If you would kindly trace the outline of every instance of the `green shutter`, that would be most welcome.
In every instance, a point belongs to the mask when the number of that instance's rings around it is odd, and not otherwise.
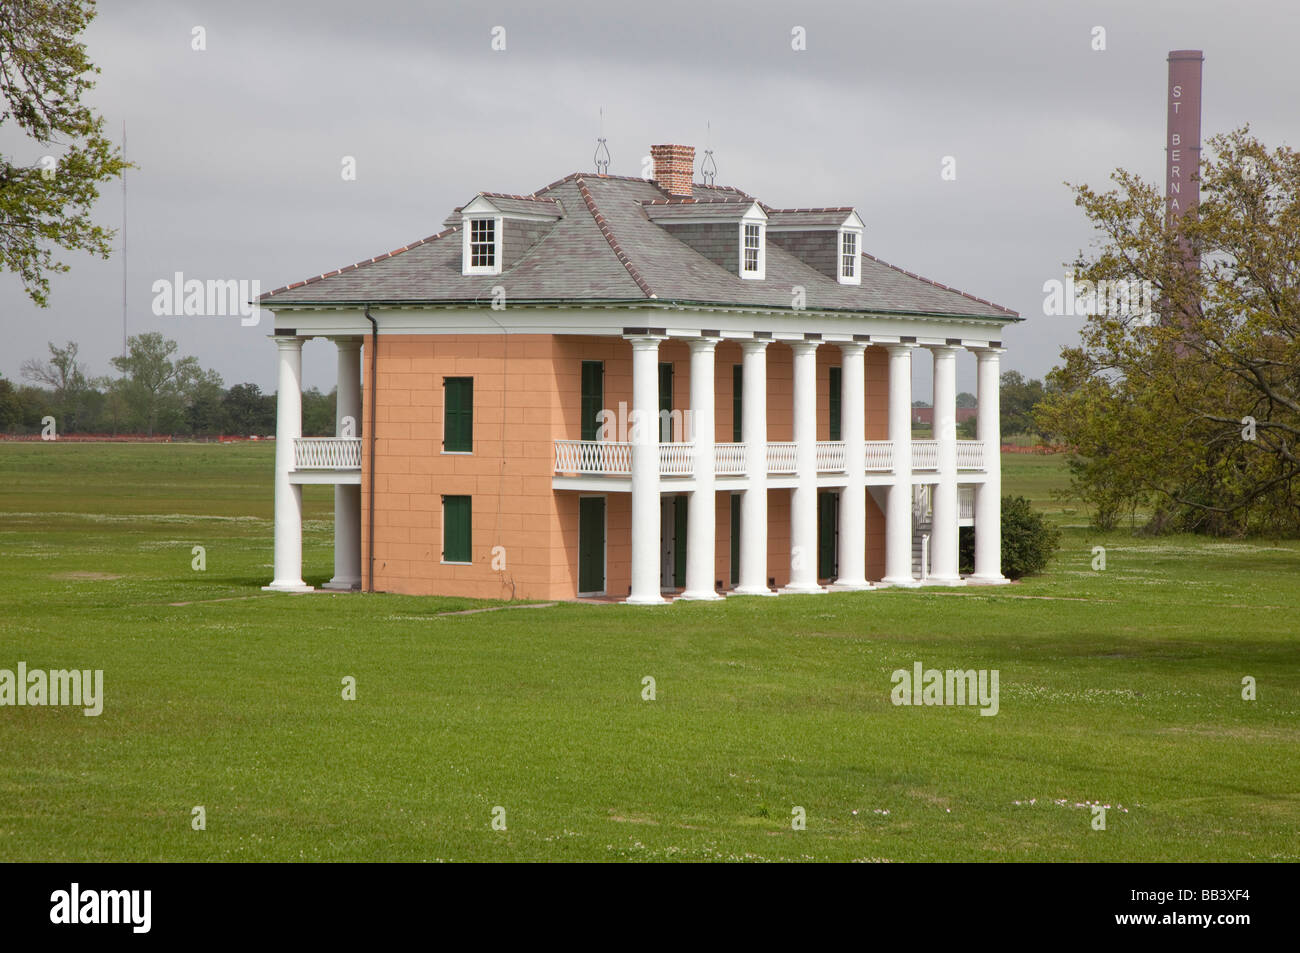
[[[837,575],[838,512],[839,496],[838,492],[820,492],[818,496],[818,578],[823,579],[834,579]]]
[[[733,442],[740,443],[743,439],[742,434],[743,412],[743,365],[737,363],[733,368]]]
[[[444,431],[443,448],[444,452],[473,452],[473,378],[444,378]]]
[[[659,442],[670,442],[673,437],[671,430],[673,403],[673,364],[669,362],[660,362],[659,367]]]
[[[443,562],[467,563],[472,561],[472,548],[471,543],[472,533],[471,496],[443,496]]]
[[[730,543],[730,580],[733,587],[739,583],[740,559],[741,496],[733,493],[730,498],[730,520],[731,524]]]
[[[841,433],[842,368],[834,366],[829,369],[829,399],[828,403],[829,411],[829,440],[836,441],[843,439]]]
[[[578,592],[583,593],[599,593],[605,591],[605,497],[584,497],[579,499],[579,515]]]
[[[598,440],[600,433],[600,415],[604,404],[603,381],[603,361],[583,361],[581,371],[581,415],[580,440]]]

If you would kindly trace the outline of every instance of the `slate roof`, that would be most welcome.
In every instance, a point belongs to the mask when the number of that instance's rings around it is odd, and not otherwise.
[[[791,308],[793,285],[806,288],[806,309],[988,317],[1005,321],[1019,318],[1014,311],[899,269],[864,253],[861,285],[841,285],[770,241],[767,246],[765,280],[743,279],[702,255],[651,220],[649,213],[716,201],[741,206],[758,200],[737,188],[694,185],[695,204],[670,198],[650,180],[576,172],[526,197],[481,193],[495,203],[509,202],[514,209],[562,211],[562,216],[518,262],[498,275],[461,275],[462,241],[458,225],[379,256],[268,292],[259,299],[263,306],[302,305],[426,304],[476,302],[491,299],[493,286],[502,285],[513,302],[662,302]],[[843,218],[851,209],[777,210],[763,206],[769,215],[785,212],[818,213],[788,216],[799,221]]]

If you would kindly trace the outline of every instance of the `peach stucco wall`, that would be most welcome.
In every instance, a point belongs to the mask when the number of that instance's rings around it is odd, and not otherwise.
[[[487,598],[558,599],[577,595],[578,492],[552,490],[554,440],[580,437],[581,362],[604,361],[605,406],[614,411],[631,403],[631,347],[621,338],[536,335],[384,335],[379,344],[376,422],[374,585],[377,590],[416,594],[454,594]],[[612,596],[626,595],[630,579],[630,495],[607,493],[606,592]],[[443,377],[474,377],[473,453],[443,454]],[[769,440],[791,440],[791,349],[777,342],[768,351]],[[442,563],[442,495],[472,496],[472,563],[458,566]],[[868,348],[866,369],[867,439],[887,438],[887,357],[881,348]],[[780,587],[789,577],[789,490],[769,491],[769,574]],[[716,440],[733,440],[732,368],[742,360],[739,345],[727,341],[717,347],[715,391]],[[665,341],[659,359],[674,363],[674,408],[689,408],[691,355],[684,341]],[[730,493],[717,493],[717,540],[715,578],[730,586]],[[818,350],[818,439],[828,439],[827,398],[830,366],[840,363],[838,347],[826,344]],[[881,512],[868,498],[867,577],[883,575],[884,526]],[[368,536],[369,441],[363,442],[363,574]],[[365,421],[370,420],[370,353],[363,354]]]

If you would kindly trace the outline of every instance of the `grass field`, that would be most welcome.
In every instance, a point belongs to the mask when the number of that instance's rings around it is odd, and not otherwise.
[[[570,604],[456,615],[470,600],[351,594],[269,595],[257,588],[271,578],[272,446],[0,444],[0,667],[104,669],[104,714],[93,718],[67,707],[0,707],[0,860],[717,860],[1300,860],[1300,544],[1100,535],[1050,497],[1064,480],[1060,459],[1007,455],[1003,485],[1038,502],[1065,530],[1061,552],[1045,576],[997,589],[887,591],[641,608]],[[897,707],[890,703],[891,671],[924,666],[1000,671],[1000,714],[982,718],[975,707]],[[305,545],[308,582],[322,583],[331,573],[331,490],[307,487]],[[1088,801],[1110,805],[1104,831],[1092,830]],[[1258,679],[1258,700],[1242,701],[1242,677]],[[206,572],[191,569],[194,545],[206,547]],[[202,805],[208,829],[191,830],[191,808]],[[356,701],[341,698],[343,677],[356,677]],[[807,830],[791,830],[793,807],[806,810]],[[1106,547],[1107,569],[1091,569],[1095,545]],[[656,679],[657,699],[642,700],[642,677]],[[505,808],[506,831],[491,828],[495,806]]]

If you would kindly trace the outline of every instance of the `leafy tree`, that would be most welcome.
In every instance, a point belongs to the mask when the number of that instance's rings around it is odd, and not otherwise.
[[[1059,546],[1060,530],[1050,525],[1041,514],[1033,510],[1029,501],[1023,497],[1003,496],[1001,508],[1001,556],[1002,572],[1007,578],[1014,579],[1042,572]],[[974,573],[975,536],[977,527],[961,527],[959,531],[959,566],[962,574]]]
[[[1160,189],[1121,169],[1111,175],[1118,188],[1104,193],[1083,185],[1074,188],[1076,200],[1102,237],[1095,253],[1075,265],[1086,281],[1150,282],[1158,320],[1134,308],[1100,308],[1086,319],[1079,344],[1062,350],[1062,364],[1048,377],[1058,388],[1039,409],[1038,421],[1077,449],[1071,463],[1073,493],[1094,509],[1094,521],[1104,528],[1125,512],[1151,511],[1150,530],[1178,529],[1223,534],[1300,532],[1300,241],[1300,153],[1283,146],[1270,152],[1244,128],[1208,140],[1212,156],[1202,161],[1200,210],[1168,222]],[[1200,268],[1189,266],[1188,252],[1200,258]]]
[[[1014,434],[1026,434],[1042,438],[1043,434],[1033,415],[1034,409],[1044,398],[1046,389],[1042,381],[1035,379],[1027,379],[1018,371],[1010,370],[1002,373],[999,382],[1000,422],[1001,432],[1004,436]]]
[[[8,431],[22,422],[23,410],[20,398],[9,380],[0,377],[0,430]]]
[[[225,393],[221,376],[212,369],[198,375],[190,382],[185,395],[186,405],[185,418],[188,431],[196,435],[219,435],[227,429],[228,419],[224,405]]]
[[[114,233],[91,222],[91,209],[99,197],[98,184],[116,178],[128,166],[103,133],[103,120],[80,100],[95,85],[91,77],[98,73],[78,39],[95,14],[93,0],[5,0],[0,5],[0,128],[12,120],[22,135],[39,149],[61,153],[54,168],[40,162],[26,167],[0,154],[0,267],[18,274],[29,297],[38,305],[47,305],[50,272],[67,272],[68,266],[54,258],[54,248],[82,250],[107,259]]]
[[[961,408],[974,408],[978,406],[977,398],[972,394],[968,392],[960,392],[956,395],[955,402],[955,406]]]
[[[242,435],[269,435],[275,431],[275,402],[274,397],[262,394],[258,385],[251,383],[233,385],[226,393],[223,399],[223,407],[232,432]]]
[[[336,428],[335,405],[336,391],[332,390],[328,395],[323,394],[316,388],[311,388],[303,393],[302,403],[303,419],[303,433],[307,436],[333,436]]]
[[[149,332],[128,338],[128,355],[112,358],[112,365],[125,376],[115,385],[129,407],[135,422],[144,427],[150,437],[161,423],[169,430],[183,421],[186,394],[204,376],[196,358],[189,356],[172,359],[178,347],[176,341],[166,340],[159,332]]]

